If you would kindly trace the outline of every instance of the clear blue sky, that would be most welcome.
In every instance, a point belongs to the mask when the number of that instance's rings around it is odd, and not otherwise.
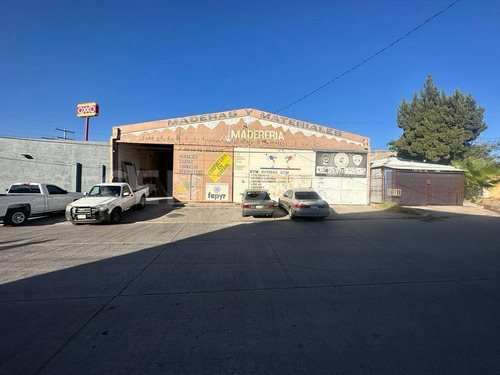
[[[53,128],[58,127],[76,131],[75,139],[84,137],[84,120],[76,117],[76,103],[98,101],[101,109],[100,117],[90,120],[90,140],[108,140],[111,134],[111,127],[124,124],[250,107],[273,112],[311,91],[376,52],[449,4],[453,0],[410,0],[260,1],[40,1],[2,0],[0,7],[2,17],[0,73],[0,136],[38,137],[59,135]],[[463,0],[448,11],[378,57],[307,99],[283,111],[282,115],[328,126],[371,137],[372,149],[385,149],[387,142],[402,134],[396,125],[396,110],[403,97],[410,99],[415,91],[420,90],[427,75],[431,73],[437,86],[450,94],[457,88],[472,94],[480,105],[486,108],[485,117],[488,128],[483,134],[483,140],[500,140],[500,2],[496,0]]]

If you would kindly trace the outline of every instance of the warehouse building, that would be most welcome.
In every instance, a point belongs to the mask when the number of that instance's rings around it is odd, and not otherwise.
[[[115,180],[149,185],[153,194],[157,196],[172,196],[182,201],[215,202],[240,202],[243,191],[248,188],[267,188],[275,200],[290,188],[313,188],[326,200],[333,204],[367,204],[369,199],[369,138],[327,127],[293,119],[254,109],[228,111],[113,127],[112,144],[112,166]]]

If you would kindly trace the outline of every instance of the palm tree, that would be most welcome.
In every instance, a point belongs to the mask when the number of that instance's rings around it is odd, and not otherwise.
[[[465,171],[464,174],[464,194],[466,199],[473,199],[479,196],[483,188],[493,187],[496,183],[500,181],[500,166],[492,160],[488,160],[480,158],[469,157],[460,160],[452,162],[454,166]]]

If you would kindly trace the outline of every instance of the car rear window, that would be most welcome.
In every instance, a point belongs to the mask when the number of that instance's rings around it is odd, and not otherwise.
[[[309,192],[296,192],[295,194],[295,198],[298,199],[305,199],[303,200],[312,199],[321,199],[319,195],[315,192],[311,191]]]
[[[40,193],[40,190],[38,185],[12,185],[9,190],[9,193]]]
[[[266,191],[250,191],[252,192],[247,192],[245,196],[245,200],[269,200],[271,199],[269,195]]]

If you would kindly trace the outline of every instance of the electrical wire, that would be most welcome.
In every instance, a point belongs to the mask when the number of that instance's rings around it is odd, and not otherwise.
[[[327,86],[360,67],[380,54],[384,52],[413,33],[422,27],[429,22],[448,10],[462,0],[457,0],[452,3],[420,24],[396,40],[386,46],[374,54],[364,60],[358,64],[339,75],[309,93],[289,104],[272,113],[275,114],[281,112],[281,111],[290,107],[305,99],[319,91]]]
[[[108,142],[104,141],[73,141],[60,139],[55,141],[60,141],[61,144],[69,144],[82,145],[91,144],[94,146],[111,148],[111,146]],[[30,142],[47,142],[52,143],[56,140],[52,139],[46,139],[28,138],[12,137],[4,136],[0,136],[0,139],[15,139]],[[106,142],[108,144],[102,144]]]

